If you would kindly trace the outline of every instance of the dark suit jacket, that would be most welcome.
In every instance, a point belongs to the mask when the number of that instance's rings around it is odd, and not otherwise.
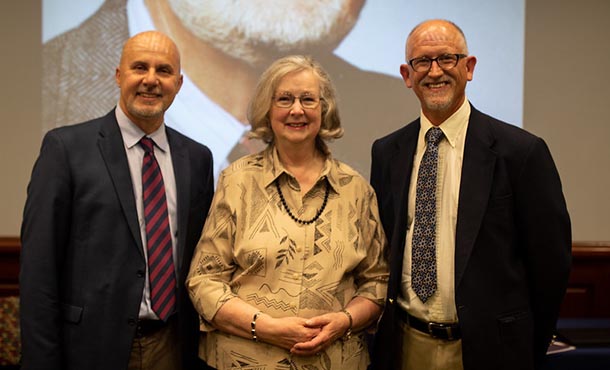
[[[128,362],[145,281],[146,266],[128,162],[114,110],[105,116],[85,123],[51,130],[44,138],[40,155],[34,167],[28,193],[21,233],[22,243],[20,280],[23,369],[126,369]],[[191,259],[213,196],[212,156],[208,149],[167,127],[167,136],[171,150],[177,190],[177,269],[179,278],[177,308],[179,334],[177,339],[182,347],[185,368],[194,368],[197,358],[198,319],[184,286]]]
[[[455,246],[455,300],[462,336],[464,370],[540,369],[557,319],[560,305],[566,289],[571,259],[571,235],[570,222],[558,174],[550,153],[543,140],[518,128],[499,121],[478,111],[473,106],[467,130],[460,187]],[[408,191],[420,125],[419,119],[375,142],[372,149],[371,182],[377,194],[382,222],[389,241],[390,278],[386,305],[376,337],[374,363],[374,369],[394,369],[390,355],[400,350],[399,334],[395,332],[398,309],[396,299],[399,293],[407,222],[407,213]]]

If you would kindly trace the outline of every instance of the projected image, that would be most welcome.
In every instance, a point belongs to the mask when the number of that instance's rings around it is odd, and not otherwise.
[[[374,140],[404,125],[419,115],[419,105],[413,93],[406,88],[398,72],[400,63],[404,63],[404,41],[409,30],[422,20],[433,17],[450,18],[463,28],[469,40],[470,51],[479,58],[475,82],[481,68],[484,75],[487,61],[479,51],[479,45],[487,46],[502,58],[508,52],[515,61],[509,84],[485,78],[497,93],[485,94],[486,89],[469,90],[469,97],[478,108],[494,113],[494,102],[479,101],[479,96],[500,95],[516,102],[509,110],[511,117],[501,113],[495,115],[519,125],[521,121],[521,87],[522,65],[523,14],[518,9],[507,13],[506,7],[513,9],[515,1],[501,0],[495,8],[486,7],[495,26],[493,32],[503,32],[510,37],[499,52],[488,40],[476,41],[478,32],[470,32],[470,24],[475,18],[469,13],[452,9],[449,1],[437,1],[439,6],[419,9],[408,1],[337,0],[313,1],[138,0],[95,0],[100,6],[74,23],[74,10],[67,10],[77,0],[43,0],[43,121],[44,129],[80,122],[106,114],[117,104],[119,91],[114,80],[114,71],[119,61],[122,44],[130,35],[156,28],[173,38],[181,51],[184,82],[182,89],[166,115],[166,124],[208,146],[213,151],[216,175],[233,160],[263,148],[259,142],[244,138],[249,129],[246,117],[247,106],[259,75],[274,59],[289,54],[308,54],[318,60],[330,74],[338,91],[339,107],[345,136],[330,145],[333,155],[351,165],[368,178],[371,145]],[[491,60],[490,68],[496,75],[504,76],[507,63],[495,65]],[[71,14],[63,25],[54,14]],[[511,30],[497,29],[500,24]]]

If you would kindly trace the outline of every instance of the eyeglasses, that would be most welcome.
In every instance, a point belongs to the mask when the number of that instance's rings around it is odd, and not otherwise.
[[[298,97],[288,93],[273,96],[272,99],[276,107],[283,108],[291,108],[294,104],[295,100],[299,100],[302,107],[306,109],[313,109],[317,108],[320,102],[324,98],[319,98],[313,95],[305,94]]]
[[[414,58],[408,61],[408,64],[412,67],[414,71],[419,72],[428,72],[431,67],[433,62],[436,61],[438,66],[445,71],[449,70],[455,67],[458,63],[460,59],[467,57],[467,55],[463,54],[444,54],[435,58],[423,57]]]

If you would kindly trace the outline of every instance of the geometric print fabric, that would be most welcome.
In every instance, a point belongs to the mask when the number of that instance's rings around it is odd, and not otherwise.
[[[412,288],[422,302],[425,303],[436,291],[437,282],[436,249],[436,201],[438,154],[438,145],[444,136],[442,130],[437,127],[431,127],[426,134],[425,138],[427,145],[419,168],[416,189],[415,213],[414,230],[412,240]]]

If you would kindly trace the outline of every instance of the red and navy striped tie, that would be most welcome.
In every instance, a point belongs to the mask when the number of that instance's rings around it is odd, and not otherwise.
[[[173,312],[176,304],[176,282],[172,254],[172,243],[169,222],[165,189],[162,174],[158,163],[154,155],[154,143],[151,138],[143,137],[139,142],[145,151],[142,170],[142,188],[147,242],[150,289],[150,296],[152,308],[161,320],[166,321]]]

